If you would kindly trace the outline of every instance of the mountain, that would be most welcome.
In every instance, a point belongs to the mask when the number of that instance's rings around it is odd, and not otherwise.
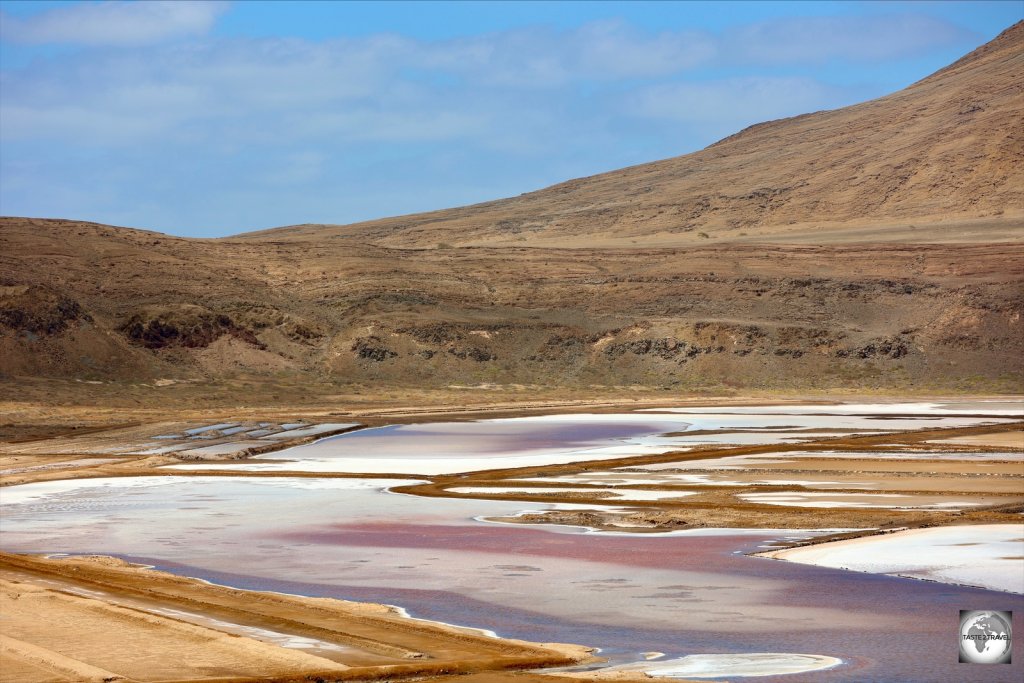
[[[956,241],[1019,239],[1024,210],[1024,25],[1023,21],[955,63],[897,93],[854,106],[758,124],[692,154],[571,181],[514,198],[454,209],[343,226],[299,226],[266,231],[252,236],[264,239],[346,236],[393,246],[433,247],[438,243],[474,245],[592,246],[596,243],[672,246],[703,240],[765,240],[808,243],[831,243],[855,240]]]
[[[140,400],[179,395],[161,386],[217,386],[224,401],[252,401],[371,388],[532,387],[619,392],[626,386],[679,392],[772,390],[1022,391],[1024,208],[1024,24],[1018,24],[959,61],[898,93],[859,105],[752,126],[697,153],[572,181],[514,198],[460,208],[344,226],[294,226],[216,240],[197,240],[70,220],[0,218],[0,384],[9,395],[42,385],[94,398],[101,393]]]

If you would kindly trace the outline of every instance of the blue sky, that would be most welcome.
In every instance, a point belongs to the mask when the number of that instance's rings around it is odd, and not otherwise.
[[[299,2],[0,2],[0,214],[91,220],[191,236],[215,236],[303,222],[345,223],[511,196],[565,180],[694,151],[754,122],[851,104],[902,88],[959,57],[1024,17],[1023,2],[620,3],[612,2],[359,3]]]

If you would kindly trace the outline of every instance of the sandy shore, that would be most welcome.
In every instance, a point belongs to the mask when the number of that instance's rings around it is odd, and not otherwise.
[[[483,673],[568,664],[591,657],[588,649],[574,645],[540,644],[494,638],[455,627],[408,619],[389,607],[330,599],[237,590],[139,567],[112,558],[92,557],[53,559],[0,553],[0,611],[3,615],[3,638],[0,642],[0,680],[17,682],[131,680],[135,681],[270,680],[362,680],[457,673]]]
[[[985,435],[954,437],[942,440],[938,440],[934,443],[943,444],[966,445],[986,446],[1019,449],[1024,448],[1024,434],[1019,431],[1005,431]]]

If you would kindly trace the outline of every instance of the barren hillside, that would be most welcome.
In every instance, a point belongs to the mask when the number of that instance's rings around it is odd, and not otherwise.
[[[519,197],[470,207],[346,226],[300,226],[218,240],[196,240],[67,220],[0,218],[0,380],[12,388],[28,378],[157,385],[157,380],[252,378],[266,384],[316,382],[320,385],[440,387],[478,385],[610,388],[626,386],[689,390],[802,389],[1021,391],[1022,379],[1024,148],[1024,25],[1019,24],[958,62],[898,93],[853,107],[753,126],[698,153],[566,183]]]
[[[298,226],[259,233],[261,239],[343,235],[393,246],[433,246],[441,242],[454,244],[591,246],[598,242],[668,246],[705,240],[762,240],[831,243],[865,239],[921,242],[1020,239],[1024,208],[1024,23],[1020,23],[950,66],[894,94],[851,107],[758,124],[692,154],[571,181],[514,198],[461,208],[342,226]]]

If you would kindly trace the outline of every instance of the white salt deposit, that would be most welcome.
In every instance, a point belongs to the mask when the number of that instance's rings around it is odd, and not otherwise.
[[[547,465],[660,453],[678,449],[675,439],[660,436],[664,433],[685,430],[690,424],[675,416],[654,416],[632,413],[599,415],[589,414],[544,416],[487,420],[473,422],[400,425],[359,430],[281,451],[242,463],[231,463],[232,468],[253,471],[277,471],[383,473],[434,475],[517,467]],[[225,465],[186,464],[171,466],[183,469],[225,468]],[[293,436],[301,430],[284,433]]]
[[[263,436],[262,439],[290,439],[321,435],[330,432],[338,431],[346,429],[352,429],[361,426],[359,423],[324,423],[313,425],[306,425],[301,428],[291,428],[287,425],[283,425],[284,431]]]
[[[872,404],[842,404],[707,407],[645,409],[639,412],[666,412],[696,414],[724,414],[745,415],[749,414],[762,415],[940,415],[962,414],[1004,416],[1020,418],[1024,413],[1024,401],[978,401],[969,403],[915,402]]]
[[[136,487],[143,488],[162,485],[179,484],[189,481],[189,477],[135,477],[101,478],[82,480],[68,480],[37,482],[18,486],[0,488],[0,502],[4,505],[20,504],[38,501],[60,494],[86,488],[132,488]]]
[[[935,496],[876,493],[867,494],[831,492],[774,492],[770,493],[741,493],[736,496],[745,501],[762,504],[816,508],[866,508],[938,510],[950,510],[976,506],[998,502],[998,499],[986,498],[961,499],[951,500],[945,497]]]
[[[107,488],[112,489],[126,489],[178,485],[196,481],[195,477],[181,476],[131,477],[97,478],[85,480],[69,480],[38,482],[17,486],[0,488],[0,504],[11,505],[34,502],[81,489]],[[246,485],[309,490],[382,490],[396,486],[426,483],[422,480],[370,478],[364,479],[345,479],[339,478],[317,479],[274,477],[270,478],[251,478],[246,480]],[[218,478],[208,480],[213,482],[224,481]]]
[[[649,677],[694,679],[775,676],[826,670],[842,664],[842,659],[822,655],[787,653],[723,653],[719,654],[695,654],[680,658],[652,663],[645,662],[610,668],[609,671],[641,671]]]
[[[677,451],[696,443],[776,443],[820,437],[820,433],[799,431],[806,429],[868,429],[872,431],[908,430],[926,427],[968,426],[1000,420],[986,417],[952,417],[934,413],[932,404],[893,404],[887,409],[892,413],[915,413],[910,418],[880,419],[860,412],[877,406],[826,406],[831,410],[843,409],[843,415],[821,414],[822,406],[785,406],[786,413],[771,413],[775,408],[749,407],[733,415],[721,409],[660,409],[660,415],[648,411],[616,414],[555,415],[462,422],[445,422],[362,429],[230,466],[250,471],[383,473],[432,475],[589,461]],[[329,426],[295,425],[288,435],[294,436]],[[190,464],[173,466],[185,469],[221,468],[225,465]],[[701,435],[689,434],[697,430],[724,432]],[[272,441],[279,434],[262,437]],[[753,431],[735,433],[736,429]]]
[[[633,448],[605,449],[601,454],[580,452],[557,455],[528,455],[474,458],[460,457],[450,458],[425,456],[421,458],[387,458],[335,457],[281,461],[247,460],[243,463],[191,464],[167,466],[172,469],[200,470],[207,469],[236,469],[244,471],[311,472],[331,473],[338,472],[360,474],[376,473],[422,475],[439,475],[499,469],[570,463],[583,460],[593,460],[622,457],[650,452],[638,447]],[[276,453],[266,457],[270,458],[280,455]]]
[[[237,423],[216,423],[218,424],[209,425],[186,430],[183,432],[186,434],[193,437],[211,431],[219,430],[232,427],[237,426]]]
[[[1024,524],[991,524],[916,529],[764,553],[770,557],[803,563],[873,573],[880,573],[974,586],[1016,593],[1024,592]]]

